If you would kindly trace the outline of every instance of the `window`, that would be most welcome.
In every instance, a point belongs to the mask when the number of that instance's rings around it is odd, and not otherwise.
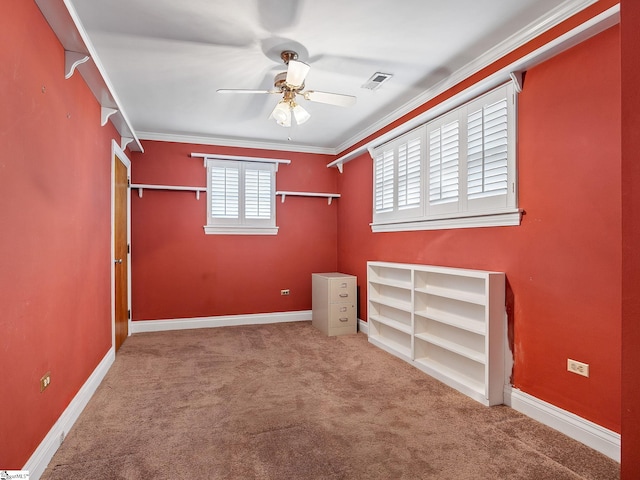
[[[515,138],[515,92],[509,83],[447,113],[416,129],[375,149],[373,153],[374,163],[374,201],[372,231],[393,231],[507,225],[518,225],[521,219],[516,200]]]
[[[275,164],[271,163],[248,162],[210,158],[206,160],[207,172],[207,224],[204,231],[208,234],[277,234],[277,229],[275,222]]]

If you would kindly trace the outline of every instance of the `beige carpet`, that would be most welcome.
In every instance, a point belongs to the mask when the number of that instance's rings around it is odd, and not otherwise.
[[[620,477],[618,463],[506,407],[485,407],[370,344],[364,334],[326,338],[308,322],[295,323],[140,334],[130,337],[121,349],[113,366],[41,478],[48,480],[103,479],[280,479],[595,479],[612,480]]]

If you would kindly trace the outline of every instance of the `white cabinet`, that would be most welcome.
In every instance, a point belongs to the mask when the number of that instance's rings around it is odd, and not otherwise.
[[[320,273],[312,274],[312,325],[329,336],[357,333],[356,302],[356,292],[357,276],[335,273]]]
[[[369,342],[401,358],[450,386],[487,405],[503,404],[506,309],[505,311],[505,273],[431,266],[382,262],[368,262],[368,310]]]

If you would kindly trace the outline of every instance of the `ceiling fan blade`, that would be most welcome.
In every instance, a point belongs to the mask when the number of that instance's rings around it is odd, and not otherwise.
[[[285,80],[288,85],[294,87],[301,87],[304,83],[306,77],[310,69],[310,65],[296,60],[289,60],[288,65],[286,80]]]
[[[235,93],[242,94],[269,94],[282,93],[278,90],[262,90],[240,89],[218,89],[216,92],[226,94],[230,93],[237,94]]]
[[[355,96],[340,94],[316,91],[307,91],[303,93],[303,97],[307,100],[322,103],[346,107],[350,106],[355,105],[356,101],[356,97]]]

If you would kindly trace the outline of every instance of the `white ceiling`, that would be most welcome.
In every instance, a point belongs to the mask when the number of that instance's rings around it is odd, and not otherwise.
[[[71,0],[133,127],[140,139],[167,139],[231,145],[264,146],[293,150],[337,153],[363,137],[372,124],[384,124],[407,112],[421,95],[502,42],[547,23],[576,4],[576,0],[164,0]],[[312,65],[305,84],[309,89],[357,96],[356,106],[346,108],[299,100],[312,116],[305,125],[283,128],[267,118],[280,97],[276,95],[226,95],[215,92],[219,88],[272,89],[274,74],[286,70],[279,53],[289,48],[298,52],[299,59]],[[377,92],[360,87],[377,71],[394,74]]]

